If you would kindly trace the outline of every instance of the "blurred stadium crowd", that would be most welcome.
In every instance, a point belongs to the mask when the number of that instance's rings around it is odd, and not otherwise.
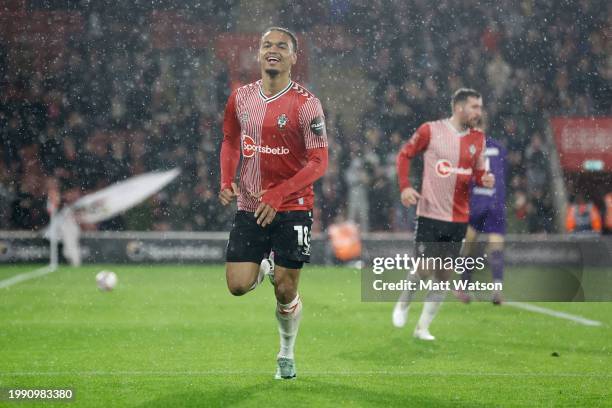
[[[331,156],[329,173],[317,185],[316,217],[321,230],[337,219],[356,219],[365,231],[409,231],[413,214],[400,206],[395,175],[395,154],[420,123],[448,116],[450,93],[463,85],[482,91],[487,113],[486,133],[503,141],[509,150],[507,181],[508,213],[515,231],[544,232],[553,231],[553,210],[545,133],[549,114],[584,116],[610,115],[612,69],[609,36],[612,6],[604,1],[509,1],[483,2],[479,8],[469,1],[440,1],[435,8],[427,0],[396,1],[328,1],[300,3],[277,1],[273,21],[299,32],[320,59],[309,63],[330,67],[329,76],[342,76],[344,69],[358,70],[372,86],[358,103],[365,105],[355,131],[348,131],[341,107],[332,100],[321,100],[326,110]],[[76,1],[52,2],[36,1],[27,6],[39,10],[62,7],[81,14],[85,30],[71,37],[62,52],[43,67],[33,63],[38,51],[34,46],[19,49],[20,62],[11,58],[10,46],[0,40],[0,229],[37,229],[47,224],[46,199],[48,186],[58,182],[65,204],[106,185],[146,171],[182,167],[181,178],[138,209],[96,227],[101,229],[224,230],[231,224],[232,211],[218,205],[218,156],[223,108],[231,86],[227,66],[208,50],[189,48],[159,49],[154,46],[149,28],[151,10],[135,11]],[[219,1],[207,1],[188,11],[190,18],[207,23],[209,36],[236,30],[233,23],[246,8]],[[357,68],[326,64],[328,35],[341,39],[345,49],[361,61]],[[318,95],[318,85],[313,76],[305,85]]]

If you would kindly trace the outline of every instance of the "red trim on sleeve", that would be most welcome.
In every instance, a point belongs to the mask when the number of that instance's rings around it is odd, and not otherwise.
[[[487,173],[487,169],[485,168],[486,152],[486,139],[483,133],[482,136],[482,143],[480,151],[474,165],[474,180],[476,185],[482,187],[483,185],[482,177]]]

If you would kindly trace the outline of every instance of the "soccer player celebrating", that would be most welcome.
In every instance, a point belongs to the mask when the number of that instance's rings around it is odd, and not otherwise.
[[[313,183],[325,173],[328,159],[327,138],[322,108],[319,100],[305,88],[291,80],[291,68],[297,61],[297,37],[285,28],[273,27],[266,30],[260,40],[258,56],[262,79],[237,89],[230,95],[225,111],[221,152],[221,184],[219,199],[223,205],[228,205],[237,197],[238,210],[235,217],[226,250],[226,277],[229,290],[233,295],[240,296],[253,289],[269,274],[273,282],[277,301],[276,315],[280,334],[280,350],[277,357],[276,379],[295,379],[294,347],[302,311],[302,302],[298,293],[298,281],[303,263],[310,260],[310,232],[314,199]],[[236,170],[243,152],[238,186],[235,182]],[[274,253],[274,259],[265,256]]]
[[[397,157],[397,168],[402,204],[407,207],[417,204],[416,249],[425,257],[455,257],[459,255],[461,243],[465,236],[469,214],[468,194],[470,182],[473,178],[477,185],[489,188],[494,186],[495,178],[492,174],[485,172],[485,163],[483,154],[485,147],[485,138],[482,132],[475,129],[481,120],[482,112],[482,97],[476,90],[463,88],[455,92],[451,100],[452,114],[450,118],[423,124],[402,148]],[[426,297],[423,310],[414,332],[416,339],[431,340],[436,339],[429,332],[429,326],[436,314],[445,296],[445,290],[430,290]],[[420,153],[424,153],[424,173],[421,194],[410,185],[409,174],[411,159]],[[403,327],[406,323],[410,302],[414,291],[403,291],[393,311],[393,324],[397,327]],[[409,280],[416,281],[427,276],[431,272],[423,269],[407,276]],[[435,277],[439,282],[448,280],[451,270],[435,270]]]
[[[503,283],[504,265],[504,256],[503,252],[505,228],[505,177],[506,149],[501,143],[490,137],[486,137],[486,149],[485,153],[486,163],[485,169],[494,175],[496,182],[493,188],[482,187],[472,184],[470,199],[470,214],[464,249],[466,255],[472,255],[472,244],[476,242],[479,234],[487,234],[488,245],[487,250],[493,281]],[[495,291],[492,300],[493,304],[499,305],[504,301],[501,292]],[[464,291],[455,293],[459,299],[466,303],[470,301],[470,295]],[[466,271],[463,277],[467,282],[470,278],[470,273]]]

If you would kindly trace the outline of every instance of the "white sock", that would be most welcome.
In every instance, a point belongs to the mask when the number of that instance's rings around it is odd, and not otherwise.
[[[298,293],[293,301],[288,304],[283,304],[277,303],[276,316],[279,324],[280,346],[278,357],[283,357],[293,359],[294,357],[294,348],[301,317],[302,303]]]
[[[422,312],[417,325],[417,330],[428,330],[429,326],[436,315],[446,295],[445,291],[436,291],[432,290],[428,292],[425,300]]]
[[[397,302],[403,309],[407,309],[409,306],[413,296],[416,291],[405,290],[401,293],[399,298]],[[414,274],[408,273],[406,280],[410,282],[420,282],[420,277],[415,272]]]

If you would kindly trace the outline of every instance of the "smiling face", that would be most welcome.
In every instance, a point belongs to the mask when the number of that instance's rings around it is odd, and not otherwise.
[[[474,128],[479,126],[481,122],[482,116],[482,109],[483,105],[482,98],[478,98],[469,96],[465,102],[460,102],[455,105],[455,113],[458,117],[462,125],[468,128]]]
[[[281,74],[290,73],[291,67],[296,63],[297,58],[291,38],[288,34],[278,31],[273,30],[268,32],[261,38],[258,58],[262,72],[274,77]]]

